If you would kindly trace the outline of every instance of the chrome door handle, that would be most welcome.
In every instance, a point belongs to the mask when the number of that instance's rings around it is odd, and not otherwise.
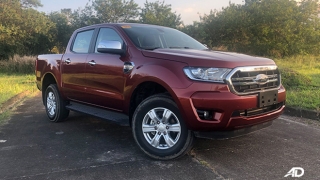
[[[126,62],[124,64],[123,71],[126,75],[127,74],[135,67],[135,64],[132,62]]]
[[[92,66],[96,65],[96,62],[93,60],[88,63]]]
[[[71,60],[69,58],[65,60],[65,63],[70,64],[71,62]]]

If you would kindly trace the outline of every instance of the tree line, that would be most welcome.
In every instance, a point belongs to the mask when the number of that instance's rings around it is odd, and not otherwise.
[[[210,14],[202,16],[199,22],[194,22],[193,25],[184,26],[183,31],[211,47],[246,53],[262,56],[277,57],[311,54],[320,54],[320,8],[318,0],[303,0],[299,2],[292,0],[245,0],[245,4],[241,5],[231,4],[220,11],[211,11]]]
[[[229,6],[220,10],[213,10],[209,13],[199,17],[199,21],[195,21],[190,25],[185,25],[181,20],[181,16],[172,10],[171,5],[159,0],[154,2],[146,1],[143,7],[139,7],[139,5],[132,0],[89,0],[87,4],[84,8],[73,9],[63,9],[59,12],[52,12],[48,14],[37,11],[36,8],[42,5],[39,0],[0,0],[0,59],[7,59],[15,54],[24,55],[35,55],[45,53],[63,53],[67,45],[69,39],[73,31],[78,28],[89,25],[101,23],[114,23],[121,22],[155,24],[175,28],[185,32],[206,45],[211,48],[247,53],[263,56],[275,56],[280,57],[301,54],[319,54],[320,50],[320,32],[319,5],[318,0],[302,0],[300,3],[293,0],[245,0],[245,3],[241,5],[229,3]]]

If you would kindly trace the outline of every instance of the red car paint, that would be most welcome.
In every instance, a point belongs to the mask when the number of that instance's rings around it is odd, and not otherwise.
[[[279,117],[283,110],[285,105],[286,92],[281,84],[278,88],[278,107],[266,112],[259,113],[255,115],[240,115],[235,112],[247,112],[247,110],[258,109],[259,93],[254,93],[247,95],[238,95],[231,91],[227,83],[219,83],[195,81],[188,78],[182,69],[186,67],[205,67],[228,68],[233,69],[237,67],[254,66],[262,66],[275,65],[274,61],[266,58],[256,57],[241,54],[225,52],[196,50],[190,49],[165,49],[145,50],[137,47],[130,39],[124,31],[123,24],[100,24],[79,29],[74,32],[69,42],[65,54],[55,55],[39,55],[36,63],[37,85],[40,90],[44,91],[45,77],[49,74],[51,74],[58,86],[61,95],[66,99],[123,113],[130,116],[130,109],[132,97],[137,87],[143,83],[148,82],[153,82],[162,86],[171,96],[179,108],[183,118],[187,125],[188,129],[195,131],[218,131],[238,129],[274,120]],[[122,39],[126,45],[126,51],[124,56],[114,54],[102,53],[98,54],[93,52],[92,50],[87,53],[75,53],[71,51],[71,47],[78,32],[86,30],[96,30],[103,27],[111,28],[116,31]],[[123,71],[123,66],[125,62],[134,62],[135,66],[133,70],[126,75]],[[196,111],[200,109],[212,113],[212,119],[201,119]],[[96,64],[94,67],[87,63],[94,60]],[[68,59],[72,60],[71,65],[66,62]],[[95,34],[92,39],[97,39]]]

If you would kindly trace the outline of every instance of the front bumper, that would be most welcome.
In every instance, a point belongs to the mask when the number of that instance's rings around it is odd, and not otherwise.
[[[279,117],[283,112],[285,105],[286,92],[282,85],[278,92],[278,103],[269,107],[261,108],[258,107],[258,95],[256,94],[252,95],[240,96],[234,94],[230,92],[227,85],[221,84],[213,84],[197,82],[186,89],[175,89],[178,100],[178,105],[181,111],[181,113],[189,129],[195,131],[231,131],[245,128],[271,121]],[[199,116],[199,111],[209,111],[212,117],[209,119],[204,119]]]

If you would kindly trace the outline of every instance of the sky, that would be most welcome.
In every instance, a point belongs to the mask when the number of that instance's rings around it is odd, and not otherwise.
[[[211,9],[212,10],[216,9],[221,11],[221,8],[229,5],[229,2],[238,4],[242,4],[244,0],[165,0],[165,4],[171,4],[173,9],[176,13],[181,15],[181,18],[184,24],[192,24],[193,21],[199,21],[199,15],[209,14]],[[43,7],[38,8],[38,10],[43,12],[48,13],[55,11],[59,11],[64,8],[70,8],[73,10],[80,8],[84,8],[89,1],[90,0],[41,0]],[[146,0],[133,0],[141,7],[143,7]],[[156,0],[148,0],[148,2],[153,2]]]

